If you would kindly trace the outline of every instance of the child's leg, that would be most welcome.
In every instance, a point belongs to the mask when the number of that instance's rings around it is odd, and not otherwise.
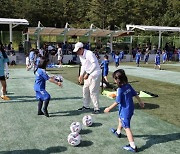
[[[132,132],[130,128],[124,128],[125,131],[128,139],[129,143],[132,142],[134,142],[134,140]]]
[[[129,118],[125,119],[127,118],[123,119],[122,124],[123,122],[123,127],[126,133],[130,146],[134,149],[136,148],[134,141],[133,135],[131,130],[130,127],[130,123],[131,117]]]
[[[104,76],[104,79],[106,83],[109,83],[107,77],[108,76]]]
[[[45,116],[48,117],[49,117],[48,111],[47,108],[49,103],[49,99],[48,99],[44,101],[44,105],[43,110]]]
[[[6,84],[6,80],[1,80],[2,87],[1,92],[2,90],[2,95],[3,97],[6,93],[6,89],[7,85]]]
[[[118,126],[117,129],[117,133],[120,134],[122,129],[122,125],[120,117],[118,120],[119,120]]]
[[[156,63],[154,66],[154,69],[156,69]]]
[[[123,149],[134,152],[137,152],[137,147],[135,145],[133,136],[132,132],[130,128],[124,128],[129,142],[129,145],[124,146]]]
[[[42,109],[43,102],[40,98],[39,100],[38,107],[38,115],[43,115],[43,113],[41,109]]]

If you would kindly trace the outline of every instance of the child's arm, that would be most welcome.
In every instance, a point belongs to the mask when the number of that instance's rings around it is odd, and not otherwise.
[[[137,94],[136,96],[135,96],[139,103],[140,107],[144,108],[144,103]]]
[[[49,80],[51,82],[58,85],[58,86],[62,86],[62,83],[60,82],[55,81],[54,77],[50,77]]]
[[[105,109],[104,112],[107,113],[108,112],[118,105],[118,103],[114,102],[116,103],[114,103],[110,106]]]

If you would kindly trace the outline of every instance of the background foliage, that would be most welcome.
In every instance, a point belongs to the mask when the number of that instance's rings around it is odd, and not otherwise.
[[[173,26],[180,26],[180,1],[178,0],[44,0],[8,0],[4,1],[0,1],[1,18],[24,18],[28,20],[31,26],[37,26],[38,21],[42,21],[40,22],[47,27],[64,27],[66,22],[70,24],[75,27],[85,28],[89,27],[92,22],[95,25],[100,28],[106,28],[110,25],[112,29],[115,25],[125,30],[125,24],[135,24],[150,25]],[[9,27],[1,24],[1,29],[6,29]]]

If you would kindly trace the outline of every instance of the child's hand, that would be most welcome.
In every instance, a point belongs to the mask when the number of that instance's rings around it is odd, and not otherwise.
[[[144,102],[140,102],[139,104],[141,108],[144,108],[145,104],[144,106]]]
[[[57,85],[62,87],[62,83],[61,82],[57,82]]]
[[[111,110],[107,107],[108,108],[105,108],[104,112],[107,113]]]

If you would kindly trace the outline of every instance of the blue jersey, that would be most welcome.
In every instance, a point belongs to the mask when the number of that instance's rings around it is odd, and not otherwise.
[[[101,63],[102,68],[103,66],[103,76],[107,76],[108,75],[109,67],[109,60],[103,60]]]
[[[120,56],[112,52],[112,54],[111,52],[112,57],[116,63],[118,62],[119,64]]]
[[[35,74],[35,79],[34,90],[36,91],[40,91],[45,90],[46,85],[46,81],[49,80],[49,76],[47,74],[44,69],[38,68]]]
[[[156,65],[160,65],[160,54],[156,54],[155,59],[155,63]]]
[[[120,56],[115,54],[114,57],[115,62],[118,63],[119,63],[120,57]]]
[[[41,58],[39,56],[36,60],[36,66],[38,66]]]
[[[141,53],[137,52],[136,55],[136,63],[140,64],[139,63],[141,55]]]
[[[2,52],[0,52],[0,76],[4,76],[5,75],[4,72],[4,64],[10,61],[9,60],[8,58],[4,58]]]
[[[119,106],[119,116],[122,118],[131,118],[132,114],[133,116],[134,110],[134,106],[133,97],[137,95],[136,91],[132,88],[130,84],[126,84],[124,85],[120,88],[117,89],[116,103],[117,102]]]
[[[124,51],[121,51],[120,54],[120,59],[121,61],[124,57]]]
[[[167,53],[165,51],[163,54],[163,61],[166,61],[167,57]]]
[[[29,53],[29,57],[30,61],[33,61],[35,57],[35,55],[34,51],[32,51]]]
[[[145,62],[147,62],[149,58],[149,53],[146,53],[145,56]]]

